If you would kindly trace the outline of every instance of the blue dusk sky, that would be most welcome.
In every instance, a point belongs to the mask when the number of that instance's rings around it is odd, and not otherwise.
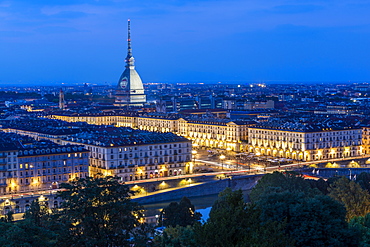
[[[80,0],[30,0],[0,1],[0,85],[16,84],[35,85],[57,85],[61,83],[116,83],[124,69],[124,59],[126,55],[127,19],[131,19],[133,55],[136,61],[136,68],[144,82],[327,82],[370,81],[370,0],[184,0],[98,0],[94,1]]]

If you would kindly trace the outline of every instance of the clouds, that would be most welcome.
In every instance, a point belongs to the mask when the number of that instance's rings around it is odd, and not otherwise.
[[[325,8],[321,5],[305,4],[299,4],[297,5],[279,5],[275,6],[267,12],[269,13],[282,14],[297,14],[308,13],[320,10],[322,10]]]
[[[153,1],[149,0],[111,0],[90,1],[79,0],[33,1],[20,0],[0,2],[0,48],[4,56],[0,56],[0,67],[6,65],[7,71],[0,71],[0,83],[5,81],[30,80],[100,82],[104,81],[115,82],[123,67],[123,59],[125,55],[126,23],[128,17],[132,19],[132,35],[134,55],[137,61],[138,69],[145,81],[190,81],[237,80],[272,80],[276,79],[299,80],[320,80],[361,78],[365,79],[370,76],[365,59],[369,52],[365,44],[369,43],[370,19],[368,15],[370,8],[368,1],[352,0],[207,0],[200,1],[178,0]],[[29,72],[23,74],[18,69],[20,59],[25,62],[35,60],[45,64],[32,64]],[[49,71],[47,75],[40,72],[47,67]],[[63,67],[63,73],[57,72]],[[225,63],[229,64],[225,71]]]
[[[0,15],[7,16],[7,20],[3,23],[2,28],[15,29],[26,29],[32,32],[32,28],[40,28],[44,25],[57,23],[61,26],[86,29],[90,27],[89,23],[95,23],[107,27],[118,28],[128,17],[134,20],[147,32],[156,29],[154,25],[160,26],[176,32],[181,30],[198,32],[198,37],[202,37],[204,33],[212,35],[211,31],[223,30],[233,32],[244,31],[250,29],[270,29],[280,25],[287,24],[313,26],[361,25],[369,22],[366,13],[370,7],[363,2],[343,1],[298,1],[282,0],[278,1],[266,0],[259,1],[255,0],[175,1],[152,1],[146,0],[138,1],[128,0],[126,1],[31,1],[4,2],[0,4]],[[218,32],[222,35],[230,33]]]

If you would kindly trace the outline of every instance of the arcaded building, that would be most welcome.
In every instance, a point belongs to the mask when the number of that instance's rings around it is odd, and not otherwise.
[[[291,121],[283,122],[275,121],[271,121],[260,125],[248,127],[248,151],[260,155],[269,155],[275,157],[281,157],[308,161],[315,160],[322,160],[334,158],[354,157],[362,155],[362,130],[360,127],[348,126],[338,123],[333,123],[329,121],[310,123],[302,123]]]

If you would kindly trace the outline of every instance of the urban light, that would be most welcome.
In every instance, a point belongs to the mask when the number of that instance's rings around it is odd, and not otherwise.
[[[193,166],[195,163],[195,157],[197,153],[197,151],[196,150],[192,150]]]
[[[164,189],[168,187],[165,181],[163,181],[159,184],[159,188],[161,189]]]
[[[222,155],[218,158],[220,158],[222,166],[222,171],[223,169],[223,161],[226,157],[223,155]]]
[[[190,177],[187,181],[189,184],[188,185],[190,186],[192,181]]]

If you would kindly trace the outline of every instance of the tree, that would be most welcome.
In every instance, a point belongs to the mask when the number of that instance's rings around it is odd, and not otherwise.
[[[0,221],[7,222],[12,222],[14,219],[14,212],[12,211],[8,211],[10,212],[6,213],[4,217],[1,217]]]
[[[209,218],[203,227],[203,234],[199,240],[206,246],[235,246],[245,238],[245,230],[248,227],[245,220],[247,217],[246,205],[243,198],[241,190],[233,192],[229,187],[219,194],[218,198],[212,207]]]
[[[361,188],[361,186],[353,181],[351,181],[345,177],[343,177],[338,180],[332,184],[328,191],[330,191],[329,196],[333,198],[344,205],[347,211],[346,217],[348,221],[352,218],[356,216],[364,216],[370,212],[370,197],[369,193],[365,190]]]
[[[219,194],[217,201],[214,204],[210,213],[210,217],[207,221],[197,232],[197,240],[200,246],[218,246],[222,247],[237,246],[278,246],[293,246],[292,240],[284,234],[284,224],[271,221],[262,222],[260,218],[261,212],[254,204],[248,205],[244,202],[243,196],[241,191],[232,191],[229,187]]]
[[[297,246],[357,246],[350,243],[355,241],[348,227],[345,218],[346,211],[342,205],[331,198],[324,195],[307,196],[304,192],[295,191],[295,192],[287,191],[277,191],[273,188],[264,192],[259,201],[256,202],[262,211],[261,218],[262,221],[286,221],[286,233],[295,240]]]
[[[358,183],[362,188],[363,189],[367,190],[370,194],[370,173],[364,172],[363,172],[359,174],[356,179],[356,183]]]
[[[42,246],[46,246],[51,247],[56,246],[57,240],[57,235],[53,232],[46,229],[42,227],[37,226],[29,220],[19,221],[21,222],[11,223],[4,223],[0,222],[0,230],[2,233],[0,236],[0,246],[9,247],[21,246],[23,247]]]
[[[49,214],[49,210],[44,204],[39,202],[38,200],[34,200],[31,204],[29,209],[27,210],[23,216],[23,218],[32,222],[37,226],[42,226],[45,219],[46,221]]]
[[[31,222],[26,220],[27,221],[20,222],[16,224],[11,228],[7,231],[6,236],[7,234],[7,239],[16,243],[14,246],[57,246],[57,234],[49,230],[42,227],[37,226]]]
[[[252,202],[258,201],[260,197],[265,191],[271,187],[279,188],[278,191],[286,191],[284,190],[293,191],[303,191],[309,193],[316,193],[311,188],[310,183],[304,179],[302,175],[296,172],[286,172],[285,174],[280,172],[273,172],[275,173],[265,175],[259,180],[257,184],[252,190],[250,194],[250,198]]]
[[[358,237],[360,240],[358,246],[361,247],[366,247],[370,246],[370,214],[365,215],[367,216],[360,216],[354,217],[350,220],[349,225],[350,228],[356,233],[357,233]]]
[[[55,213],[54,217],[57,221],[62,223],[68,231],[69,237],[63,241],[66,246],[125,246],[137,238],[145,238],[143,231],[140,230],[143,223],[143,219],[142,208],[135,203],[131,201],[130,196],[132,193],[127,186],[119,183],[118,178],[108,177],[106,178],[83,178],[61,185],[62,190],[58,192],[58,196],[64,200],[61,210]]]
[[[193,225],[201,219],[201,215],[199,212],[195,212],[195,207],[187,197],[183,197],[180,201],[179,203],[175,202],[171,202],[167,207],[162,210],[159,219],[159,225],[162,225],[162,219],[163,221],[163,225],[165,226],[169,226],[176,227],[177,225],[182,226],[184,227],[189,225]]]
[[[317,189],[322,193],[325,195],[327,195],[329,193],[328,188],[329,188],[329,184],[328,182],[321,178],[317,180],[311,179],[307,179],[307,180],[313,190],[315,188]]]
[[[196,231],[194,227],[189,225],[185,227],[183,226],[179,226],[179,225],[175,227],[170,226],[165,229],[162,236],[156,237],[156,246],[167,247],[196,247],[200,246],[197,242],[195,238],[195,231]]]
[[[284,174],[276,172],[275,173],[266,175],[260,180],[251,193],[251,199],[261,210],[261,219],[264,223],[270,221],[277,222],[286,221],[286,233],[296,241],[297,246],[351,246],[351,242],[356,241],[345,220],[346,212],[344,206],[319,191],[325,192],[326,186],[322,181],[314,182],[305,180],[300,174],[294,173],[290,173]]]

